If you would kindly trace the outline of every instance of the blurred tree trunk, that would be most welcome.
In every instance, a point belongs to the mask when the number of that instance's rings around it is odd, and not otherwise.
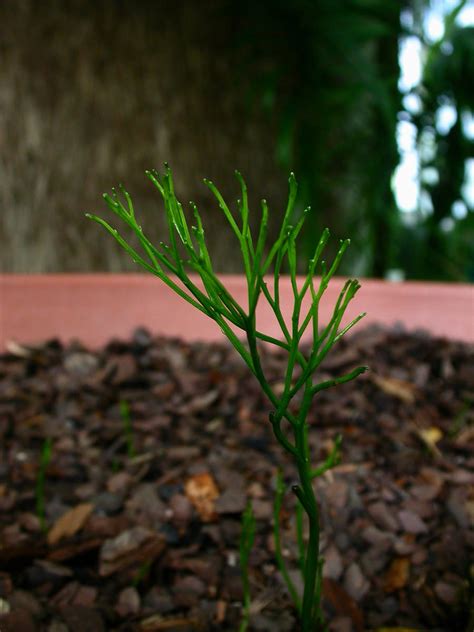
[[[398,88],[398,80],[400,72],[398,57],[398,43],[400,35],[400,12],[393,9],[386,11],[385,23],[389,26],[387,36],[377,42],[375,55],[376,55],[381,94],[374,104],[374,128],[371,167],[367,174],[366,189],[368,193],[368,223],[370,227],[372,257],[371,266],[368,272],[370,276],[383,277],[389,268],[393,266],[397,258],[396,246],[399,232],[399,216],[391,184],[392,177],[399,160],[396,136],[397,115],[401,108],[401,98]]]
[[[275,126],[272,118],[256,109],[250,113],[244,100],[245,87],[235,81],[236,51],[229,45],[236,30],[236,19],[225,0],[209,0],[205,2],[157,0],[10,0],[0,3],[0,207],[0,268],[10,272],[37,272],[135,269],[112,242],[97,239],[97,228],[85,220],[84,213],[102,207],[101,193],[122,182],[131,191],[143,224],[156,239],[163,238],[164,220],[158,197],[143,171],[159,167],[168,160],[175,174],[178,193],[186,204],[191,198],[201,207],[218,268],[225,271],[240,271],[239,249],[231,246],[218,208],[201,178],[212,178],[230,200],[237,198],[239,189],[233,170],[238,168],[248,181],[250,199],[256,204],[260,197],[268,197],[272,212],[281,212],[286,196],[286,180],[269,157],[275,155]]]

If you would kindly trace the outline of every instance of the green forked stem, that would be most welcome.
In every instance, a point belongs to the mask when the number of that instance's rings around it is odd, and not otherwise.
[[[313,466],[308,439],[309,425],[307,419],[314,397],[322,390],[350,381],[367,370],[365,366],[356,368],[344,375],[318,383],[313,383],[313,376],[331,349],[365,314],[361,314],[344,326],[340,326],[346,310],[360,287],[357,280],[351,279],[346,282],[339,295],[329,321],[321,331],[318,314],[320,301],[339,265],[350,240],[343,241],[332,264],[328,266],[321,258],[329,237],[329,230],[325,229],[315,249],[303,282],[299,284],[297,273],[297,238],[309,209],[305,211],[297,224],[291,224],[297,195],[297,185],[294,175],[290,173],[288,202],[277,238],[274,243],[268,244],[268,205],[263,199],[260,226],[253,235],[250,227],[247,187],[240,173],[236,172],[241,191],[237,215],[233,213],[214,184],[205,179],[239,244],[248,288],[246,309],[239,304],[221,282],[214,271],[200,214],[196,206],[190,203],[196,226],[189,226],[187,216],[175,193],[171,171],[166,165],[164,175],[152,170],[146,174],[163,198],[169,234],[169,244],[153,245],[137,222],[130,195],[121,187],[124,203],[116,193],[103,196],[111,211],[131,229],[138,239],[140,250],[134,249],[106,220],[94,215],[87,215],[106,229],[141,267],[156,276],[186,301],[215,321],[255,376],[272,407],[269,417],[276,439],[293,458],[300,482],[292,488],[298,502],[297,527],[299,562],[303,575],[304,591],[301,600],[286,569],[281,551],[280,510],[285,487],[279,474],[274,514],[277,562],[300,617],[302,632],[322,632],[326,629],[320,604],[323,561],[319,553],[320,535],[319,509],[312,484],[313,480],[338,463],[341,439],[337,437],[332,451],[321,465]],[[283,391],[277,394],[268,380],[261,363],[258,341],[264,341],[286,351],[287,361]],[[245,599],[242,631],[248,626],[250,600],[248,574],[248,555],[253,541],[254,523],[249,509],[243,519],[247,535],[241,542],[241,552]],[[282,331],[282,340],[258,330],[256,322],[257,305],[262,298],[268,302]],[[280,306],[280,273],[285,260],[289,270],[293,303],[291,322],[286,322]],[[308,352],[302,349],[302,337],[311,324],[312,342]],[[306,514],[309,527],[309,540],[304,542],[302,514]],[[188,271],[198,274],[202,283],[201,288],[190,278]],[[268,287],[265,277],[273,268],[273,288]],[[309,292],[309,306],[304,312],[303,303]],[[295,405],[296,397],[302,391],[301,403]],[[235,333],[236,329],[242,331],[245,342]],[[319,269],[319,286],[314,282]],[[289,432],[281,425],[284,420],[288,427]]]

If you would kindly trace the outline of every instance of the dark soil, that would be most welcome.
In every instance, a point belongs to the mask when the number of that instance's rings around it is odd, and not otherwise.
[[[238,550],[241,511],[250,498],[257,518],[256,544],[250,558],[252,599],[251,630],[278,632],[299,630],[273,555],[272,507],[277,467],[282,463],[288,488],[281,516],[285,554],[295,582],[300,583],[294,534],[293,467],[272,436],[268,420],[269,407],[246,367],[230,347],[155,338],[139,329],[130,342],[114,341],[97,353],[75,344],[65,347],[55,340],[30,349],[12,344],[0,360],[0,632],[53,632],[237,630],[242,600]],[[329,358],[320,377],[340,374],[360,364],[368,364],[372,371],[356,381],[321,393],[311,413],[311,444],[318,461],[326,456],[338,431],[344,436],[342,464],[316,481],[323,526],[322,549],[325,555],[324,606],[332,632],[362,631],[392,628],[446,632],[472,632],[474,582],[472,556],[474,545],[474,348],[423,334],[370,328],[341,343]],[[37,514],[40,461],[49,437],[52,454],[44,481],[45,529]],[[280,389],[285,357],[265,352],[265,366],[275,389]],[[131,431],[126,431],[128,405]]]

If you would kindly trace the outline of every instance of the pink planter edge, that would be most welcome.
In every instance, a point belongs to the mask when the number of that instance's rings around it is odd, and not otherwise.
[[[11,341],[21,344],[36,344],[52,338],[58,338],[64,343],[76,338],[89,348],[99,348],[112,338],[127,339],[137,326],[143,326],[156,335],[179,337],[189,340],[220,341],[223,337],[217,325],[177,296],[158,279],[144,274],[101,274],[48,274],[42,275],[0,274],[0,351],[4,351]],[[408,331],[424,329],[436,336],[474,344],[474,286],[466,284],[453,284],[418,282],[395,283],[370,279],[361,279],[362,288],[350,306],[344,322],[348,322],[361,311],[367,311],[367,316],[357,327],[376,323],[388,326],[401,322]],[[321,324],[327,322],[344,279],[338,278],[329,286],[321,306]],[[259,328],[266,333],[280,337],[279,328],[268,306],[263,301],[258,313]],[[238,275],[222,275],[222,281],[239,302],[246,303],[245,279]],[[283,310],[288,316],[292,297],[288,278],[282,278],[281,291]]]

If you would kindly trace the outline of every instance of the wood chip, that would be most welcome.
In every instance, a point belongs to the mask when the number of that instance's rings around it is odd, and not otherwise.
[[[120,617],[126,617],[138,614],[140,610],[140,597],[138,591],[132,585],[120,591],[115,609]]]
[[[366,595],[370,588],[370,584],[365,577],[357,563],[353,562],[349,566],[346,571],[344,579],[344,587],[348,594],[357,602],[361,600]]]
[[[50,551],[47,555],[48,560],[59,562],[73,559],[89,551],[100,548],[104,540],[104,537],[93,537],[77,542],[67,542],[56,547]]]
[[[398,517],[401,523],[404,530],[408,533],[416,534],[425,533],[428,531],[428,528],[424,521],[415,513],[412,511],[406,510],[402,510],[398,512]]]
[[[47,538],[48,543],[51,547],[56,544],[63,538],[71,537],[81,530],[92,512],[94,507],[92,504],[86,503],[78,505],[65,513],[56,521],[48,533]]]
[[[18,611],[14,612],[9,612],[3,616],[1,616],[0,622],[1,626],[0,628],[1,632],[37,632],[37,627],[32,616],[27,611]]]
[[[381,501],[378,501],[369,505],[368,510],[369,513],[377,524],[381,529],[396,532],[399,528],[399,523],[394,513],[387,504]]]
[[[343,564],[341,556],[336,546],[332,545],[324,552],[324,557],[323,576],[328,577],[336,581],[341,577],[343,570]]]
[[[446,582],[442,581],[438,581],[434,587],[434,591],[443,602],[449,605],[453,605],[456,601],[458,597],[459,591],[459,586],[455,586]]]
[[[105,628],[101,614],[98,610],[81,606],[69,605],[71,606],[65,606],[61,611],[61,615],[67,624],[69,632],[105,632]]]
[[[99,574],[104,577],[125,569],[131,566],[138,565],[146,561],[147,562],[153,561],[161,553],[165,546],[165,542],[163,538],[152,530],[138,526],[131,529],[124,531],[115,538],[106,541],[103,545],[100,554]]]
[[[177,631],[182,629],[189,630],[203,630],[202,624],[195,618],[184,618],[164,619],[159,615],[152,615],[152,616],[142,620],[139,625],[141,630],[144,632]]]

